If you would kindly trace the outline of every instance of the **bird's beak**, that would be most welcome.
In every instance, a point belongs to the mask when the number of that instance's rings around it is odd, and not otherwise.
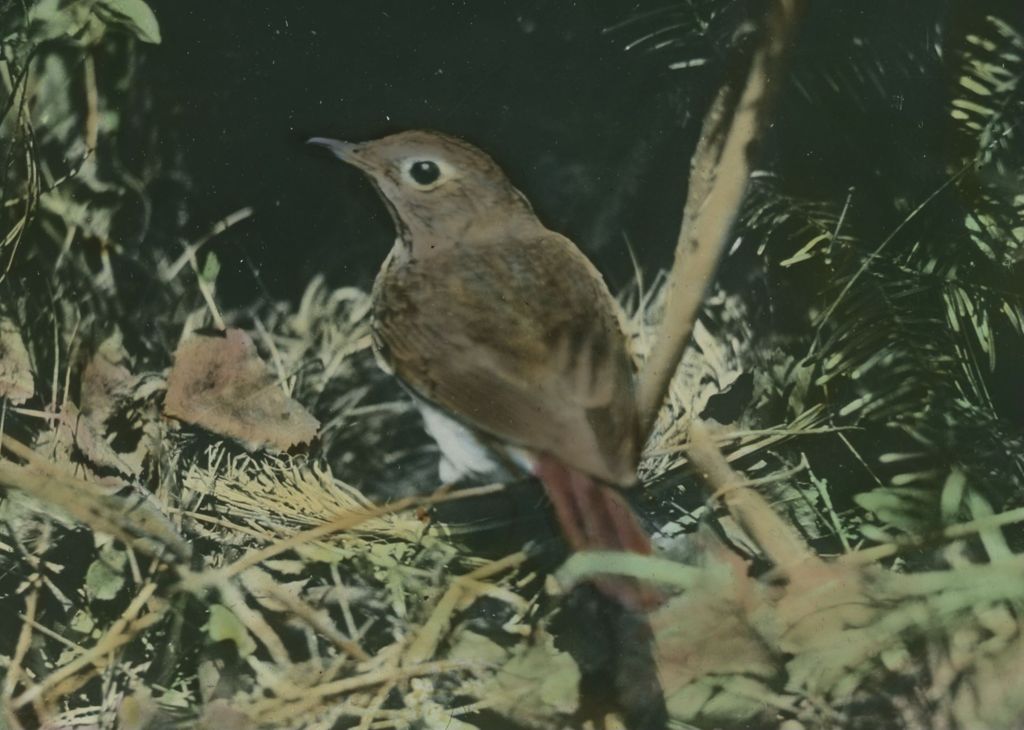
[[[365,171],[371,171],[371,166],[365,156],[360,154],[363,148],[362,146],[358,144],[334,139],[321,137],[314,137],[307,140],[307,144],[319,146],[323,147],[330,151],[334,156],[341,160]]]

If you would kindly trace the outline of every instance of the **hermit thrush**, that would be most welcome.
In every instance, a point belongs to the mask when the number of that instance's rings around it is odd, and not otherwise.
[[[621,495],[609,485],[628,486],[635,484],[639,437],[632,367],[613,298],[598,271],[571,241],[543,226],[527,201],[488,155],[462,140],[433,132],[410,131],[361,144],[314,137],[310,140],[367,174],[384,199],[399,234],[378,275],[373,290],[373,338],[379,362],[411,391],[442,453],[441,478],[446,482],[469,476],[488,479],[517,470],[532,473],[543,482],[566,539],[573,549],[619,549],[648,554],[650,540]],[[647,603],[651,593],[623,580],[603,579],[596,585],[632,608]]]

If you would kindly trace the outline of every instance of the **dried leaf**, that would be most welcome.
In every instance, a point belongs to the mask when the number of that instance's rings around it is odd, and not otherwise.
[[[113,470],[124,476],[137,476],[140,470],[138,464],[129,463],[109,444],[105,438],[101,427],[82,414],[74,403],[66,402],[63,407],[55,423],[54,429],[41,435],[35,446],[35,450],[58,463],[81,465],[83,457],[90,470],[101,469]]]
[[[182,342],[175,354],[175,362],[168,378],[168,388],[164,408],[166,415],[240,441],[252,450],[262,447],[283,451],[312,440],[316,435],[320,424],[299,404],[282,391],[266,366],[259,357],[252,341],[246,333],[238,329],[230,329],[221,335],[196,335]]]
[[[544,633],[535,645],[520,645],[511,658],[492,678],[484,695],[488,697],[511,718],[536,726],[550,727],[552,715],[559,714],[567,715],[575,712],[578,706],[578,688],[581,672],[571,656],[556,649],[552,637]]]
[[[206,705],[197,727],[201,730],[247,730],[254,726],[253,719],[242,711],[231,706],[227,700],[217,698]]]
[[[81,411],[92,427],[114,450],[125,467],[120,470],[129,475],[139,475],[147,459],[162,441],[163,424],[153,395],[165,388],[164,378],[151,373],[133,374],[128,365],[128,356],[122,344],[120,332],[116,332],[102,343],[83,371],[80,404]]]
[[[105,424],[116,409],[118,399],[127,397],[131,392],[140,378],[133,375],[126,365],[127,355],[123,347],[120,334],[116,333],[103,341],[83,371],[80,402],[82,414],[97,424]]]
[[[144,730],[152,726],[153,720],[158,716],[159,707],[148,688],[142,687],[133,693],[125,696],[118,707],[118,719],[123,730]]]
[[[761,695],[768,695],[779,662],[751,622],[751,615],[768,607],[767,595],[757,581],[748,577],[745,563],[707,532],[697,538],[704,544],[706,563],[685,593],[671,600],[651,617],[659,672],[669,715],[676,720],[744,721],[765,710],[763,700],[752,696],[751,685],[757,687]],[[744,686],[732,686],[736,682],[744,682]]]
[[[28,354],[19,332],[11,320],[4,318],[0,320],[0,398],[7,398],[13,406],[22,404],[34,394],[34,384]]]
[[[459,632],[448,652],[448,658],[453,661],[489,665],[497,665],[507,657],[508,651],[498,644],[477,632],[467,629]]]

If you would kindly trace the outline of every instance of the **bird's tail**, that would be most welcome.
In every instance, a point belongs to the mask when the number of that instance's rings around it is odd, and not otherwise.
[[[556,518],[569,545],[574,550],[616,550],[647,555],[653,552],[649,536],[624,498],[618,491],[581,472],[575,470],[548,456],[542,456],[535,467],[535,473],[542,483],[554,507]],[[632,610],[649,611],[660,605],[664,599],[661,593],[652,587],[634,579],[620,576],[606,576],[595,579],[594,583],[601,592]]]

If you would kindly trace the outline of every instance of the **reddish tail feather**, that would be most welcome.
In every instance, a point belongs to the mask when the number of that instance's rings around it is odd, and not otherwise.
[[[619,492],[587,475],[572,469],[551,457],[543,455],[535,467],[535,473],[542,483],[553,505],[557,520],[570,547],[574,550],[617,550],[647,555],[653,552],[649,536],[628,504]],[[651,586],[631,578],[618,576],[595,578],[594,583],[601,592],[630,609],[640,611],[652,610],[662,604],[665,597]]]

